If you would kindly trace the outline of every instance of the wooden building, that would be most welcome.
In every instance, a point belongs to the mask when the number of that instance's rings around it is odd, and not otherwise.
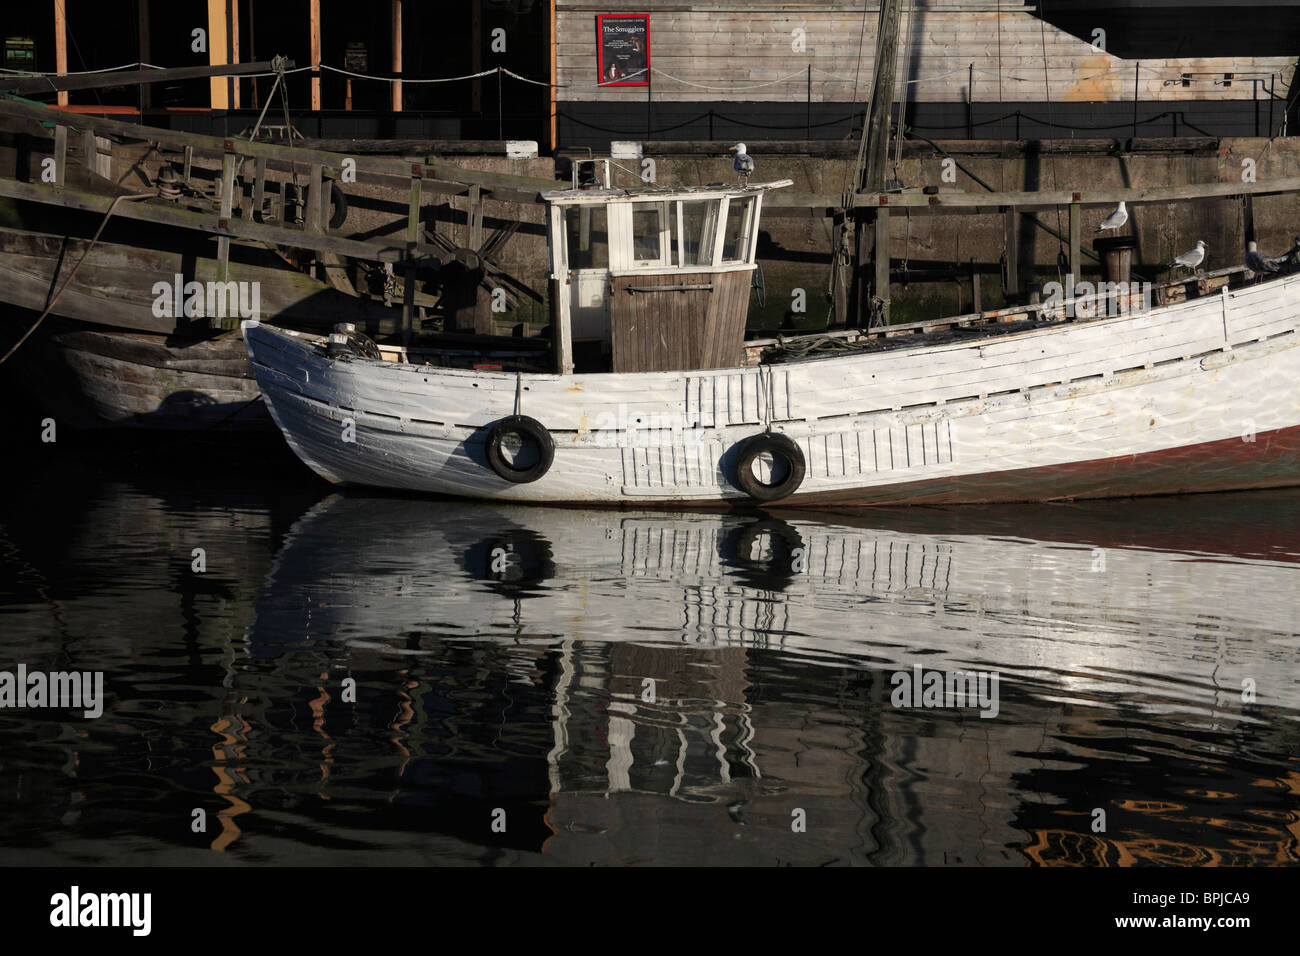
[[[343,0],[147,0],[107,4],[91,0],[42,0],[5,10],[5,68],[51,73],[87,73],[143,63],[170,68],[247,63],[284,56],[295,64],[285,80],[292,124],[308,138],[481,140],[530,139],[549,146],[549,50],[551,0],[379,0],[364,6]],[[81,111],[141,118],[143,124],[225,136],[253,126],[267,101],[275,78],[264,74],[256,77],[199,79],[58,93],[57,103]],[[283,108],[277,92],[265,122],[283,126]],[[56,102],[54,93],[28,95]]]
[[[1288,92],[1300,45],[1300,9],[1275,0],[1231,4],[1189,0],[1051,0],[903,0],[895,101],[907,103],[906,124],[922,136],[938,139],[1023,139],[1087,137],[1270,136],[1285,132]],[[565,144],[594,146],[612,140],[731,140],[838,139],[854,136],[870,93],[879,3],[874,0],[696,0],[555,0],[558,137]],[[648,14],[649,71],[628,85],[599,78],[598,19],[602,14]]]
[[[348,0],[140,0],[111,6],[88,0],[47,0],[6,11],[5,67],[48,72],[102,70],[137,61],[168,67],[239,63],[285,55],[301,70],[287,77],[292,122],[310,138],[533,139],[545,148],[604,146],[611,140],[835,140],[854,137],[872,82],[878,0],[448,0],[436,4],[385,0],[360,11]],[[1300,8],[1280,0],[1216,3],[1203,0],[904,0],[895,101],[906,102],[906,123],[919,135],[937,139],[1023,139],[1084,137],[1263,136],[1288,132],[1289,87],[1300,44]],[[142,116],[146,123],[225,135],[253,125],[273,82],[264,76],[133,86],[59,94],[59,101],[78,109]],[[600,76],[621,28],[625,49],[649,62],[641,75]],[[598,42],[599,23],[607,23],[606,44]]]

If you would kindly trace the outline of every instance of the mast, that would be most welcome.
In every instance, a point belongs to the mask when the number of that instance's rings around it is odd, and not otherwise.
[[[874,68],[874,81],[868,116],[864,129],[863,148],[859,151],[858,191],[883,191],[890,133],[890,120],[894,94],[899,33],[901,0],[883,0],[880,8]]]
[[[900,23],[901,0],[882,0],[878,19],[872,93],[850,187],[843,199],[844,215],[840,221],[833,256],[835,260],[836,312],[847,324],[870,325],[878,313],[881,323],[887,323],[889,314],[889,213],[887,209],[854,211],[854,195],[861,191],[882,192],[885,186]],[[849,270],[847,232],[851,220],[854,234],[854,257],[851,283],[845,283],[844,274]],[[871,298],[867,296],[864,267],[868,254],[875,261],[875,277],[870,286]],[[850,303],[843,303],[844,292],[850,292]]]
[[[869,115],[864,130],[865,164],[859,164],[860,185],[863,190],[883,191],[885,187],[891,116],[894,96],[901,0],[883,0],[879,17],[872,98]],[[890,212],[881,207],[857,219],[856,232],[858,297],[857,295],[858,325],[888,324],[890,319]],[[874,266],[874,278],[868,287],[864,267],[864,251],[869,248]],[[874,230],[874,236],[863,235],[868,228]]]

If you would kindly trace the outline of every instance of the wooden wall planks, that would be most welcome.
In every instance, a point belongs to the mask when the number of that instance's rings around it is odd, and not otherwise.
[[[875,14],[868,9],[864,38],[862,8],[846,2],[752,4],[737,0],[707,4],[639,0],[635,3],[609,2],[597,6],[575,0],[557,0],[557,76],[559,101],[645,101],[645,87],[597,87],[595,12],[649,11],[653,76],[651,95],[657,101],[790,101],[855,102],[863,99],[873,71]],[[902,19],[903,50],[911,49],[910,62],[900,67],[898,92],[920,102],[1052,102],[1132,101],[1136,63],[1094,50],[1089,43],[1034,17],[1031,6],[1005,0],[1000,6],[987,0],[935,4]],[[1249,100],[1260,94],[1247,78],[1225,88],[1207,74],[1276,75],[1278,89],[1286,89],[1295,65],[1295,56],[1144,58],[1138,72],[1138,95],[1142,101]],[[1183,73],[1204,75],[1186,87],[1180,82]],[[802,30],[804,49],[796,49],[796,30]]]
[[[658,371],[724,368],[741,364],[751,273],[746,271],[613,276],[611,283],[611,347],[614,372]],[[680,288],[684,286],[709,286],[705,288]]]

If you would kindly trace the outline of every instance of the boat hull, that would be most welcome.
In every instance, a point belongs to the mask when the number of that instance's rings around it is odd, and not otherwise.
[[[15,357],[23,384],[58,420],[82,429],[112,428],[169,431],[207,430],[269,432],[275,428],[263,404],[239,332],[226,332],[201,341],[123,331],[107,332],[60,322],[40,331]]]
[[[1006,336],[769,366],[700,372],[538,376],[461,371],[325,356],[318,339],[248,322],[244,331],[256,375],[276,422],[299,457],[329,481],[447,495],[555,503],[752,504],[734,482],[738,449],[751,435],[780,432],[798,444],[808,465],[803,483],[783,502],[794,506],[997,502],[1118,497],[1300,485],[1300,278],[1290,278],[1134,315],[1069,323]],[[513,485],[488,468],[484,441],[492,423],[519,412],[545,425],[556,445],[552,469],[535,482]]]

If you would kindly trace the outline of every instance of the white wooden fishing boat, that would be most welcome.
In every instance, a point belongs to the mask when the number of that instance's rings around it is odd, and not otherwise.
[[[1016,501],[1108,497],[1300,485],[1300,275],[1199,295],[1148,309],[1123,296],[1113,316],[1099,297],[923,325],[925,335],[899,336],[898,326],[856,337],[857,350],[790,360],[792,342],[774,350],[744,342],[744,318],[763,194],[785,182],[709,190],[574,190],[546,193],[553,274],[553,364],[449,369],[436,354],[392,346],[367,359],[347,334],[326,338],[247,321],[243,329],[259,386],[279,427],[303,462],[332,482],[458,496],[540,502],[861,504]]]

